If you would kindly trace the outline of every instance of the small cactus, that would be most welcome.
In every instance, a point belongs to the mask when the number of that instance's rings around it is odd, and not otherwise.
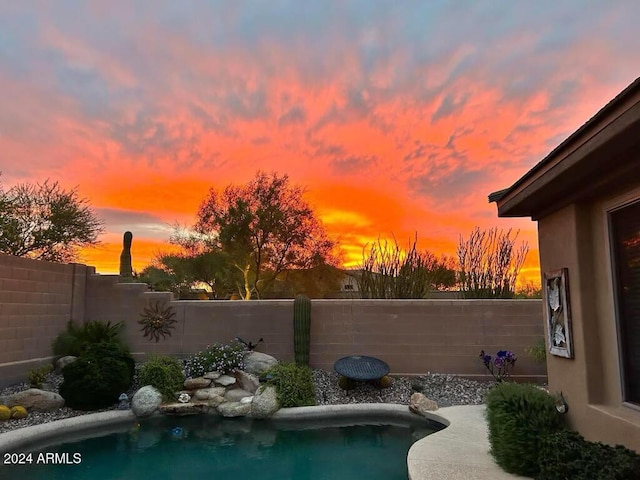
[[[376,384],[377,388],[382,388],[382,389],[391,387],[393,383],[393,382],[392,378],[388,376],[384,376],[376,381]]]
[[[11,410],[5,405],[0,405],[0,421],[5,421],[10,419],[11,417]]]
[[[124,233],[123,240],[123,248],[122,252],[120,256],[120,277],[124,279],[131,279],[133,276],[131,253],[132,237],[133,237],[132,232],[128,231]]]
[[[294,347],[295,363],[299,365],[309,366],[310,336],[311,302],[309,298],[303,295],[298,295],[294,301]]]
[[[27,415],[27,411],[25,407],[21,406],[15,406],[10,409],[11,417],[11,418],[16,419],[25,418]]]

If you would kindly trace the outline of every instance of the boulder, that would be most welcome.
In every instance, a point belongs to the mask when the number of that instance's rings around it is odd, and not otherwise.
[[[244,359],[245,367],[244,371],[251,374],[258,375],[272,367],[278,364],[278,360],[271,356],[260,352],[252,351],[246,355]]]
[[[251,409],[251,404],[247,403],[243,404],[239,402],[226,402],[221,404],[217,407],[217,411],[224,417],[232,417],[245,416],[250,413]]]
[[[200,389],[194,392],[194,399],[199,400],[208,400],[214,396],[218,396],[223,397],[225,394],[226,389],[223,387],[212,387],[208,388]]]
[[[221,375],[220,377],[214,380],[215,383],[223,386],[227,386],[236,383],[236,378],[228,375]]]
[[[178,416],[191,415],[205,413],[209,410],[209,406],[206,402],[202,402],[198,402],[182,403],[172,403],[164,404],[159,406],[159,411],[164,414],[169,415],[174,415]]]
[[[45,411],[51,411],[63,407],[65,402],[62,396],[57,393],[49,391],[33,388],[0,398],[0,403],[10,407],[18,405],[24,407],[28,410]]]
[[[62,372],[62,369],[69,364],[74,362],[76,361],[78,357],[69,355],[70,356],[64,356],[57,360],[57,361],[55,365],[55,372],[59,374],[63,373]]]
[[[414,413],[424,416],[427,411],[433,411],[438,409],[438,404],[434,401],[427,398],[424,394],[420,393],[414,393],[410,399],[409,409]]]
[[[202,377],[198,377],[194,378],[190,378],[184,381],[184,389],[189,390],[195,390],[209,387],[211,383],[211,379],[209,379]]]
[[[232,389],[227,391],[224,396],[225,401],[230,402],[238,402],[242,399],[247,397],[251,397],[253,393],[251,393],[239,388],[235,388],[237,389]]]
[[[239,371],[236,375],[241,388],[246,391],[251,393],[251,394],[255,393],[260,384],[258,377],[252,374],[243,371]]]
[[[209,372],[202,376],[206,379],[214,380],[220,377],[222,374],[218,372]]]
[[[225,400],[223,396],[217,395],[212,395],[206,400],[205,401],[209,407],[214,407],[214,408],[221,404],[225,402]]]
[[[261,388],[255,393],[251,406],[251,416],[255,418],[266,418],[270,416],[279,409],[275,387],[268,385],[267,387]]]
[[[252,396],[248,396],[250,397],[243,397],[240,401],[241,404],[250,403],[252,403],[254,397]]]
[[[162,402],[162,395],[155,387],[148,385],[139,389],[134,395],[131,402],[131,408],[134,414],[138,417],[143,417],[152,415],[158,408]]]

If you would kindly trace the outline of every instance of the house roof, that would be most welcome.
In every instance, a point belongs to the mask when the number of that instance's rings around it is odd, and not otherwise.
[[[593,194],[617,182],[640,178],[640,161],[635,153],[640,145],[640,76],[599,111],[510,187],[489,194],[489,202],[497,202],[499,216],[530,216],[535,219],[567,204]]]

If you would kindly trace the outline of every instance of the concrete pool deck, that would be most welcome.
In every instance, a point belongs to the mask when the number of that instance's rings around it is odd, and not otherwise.
[[[408,452],[407,463],[410,480],[480,480],[489,479],[493,480],[524,479],[524,477],[508,474],[496,465],[489,453],[489,446],[483,405],[444,407],[426,417],[448,426],[414,443]],[[136,418],[131,411],[109,411],[78,416],[0,434],[0,453],[25,450],[31,447],[36,439],[39,446],[48,442],[59,443],[61,438],[68,442],[85,437],[93,432],[107,433],[120,430],[122,426],[135,422]],[[351,404],[314,407],[302,407],[281,409],[272,417],[274,421],[321,420],[329,418],[348,423],[356,420],[377,417],[401,421],[415,421],[416,415],[410,412],[407,406],[392,404]]]

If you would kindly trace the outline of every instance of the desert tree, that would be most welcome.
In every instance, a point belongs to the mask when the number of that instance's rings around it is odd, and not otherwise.
[[[519,232],[512,233],[511,229],[505,231],[494,228],[483,230],[476,226],[467,239],[460,237],[457,253],[459,265],[459,285],[464,298],[514,298],[517,278],[526,258],[528,251],[528,245],[525,241],[516,246],[517,237]]]
[[[99,236],[103,231],[102,223],[88,204],[87,200],[79,196],[76,189],[65,190],[56,182],[51,183],[47,180],[43,183],[20,183],[6,190],[0,185],[0,252],[17,256],[56,262],[68,262],[76,260],[79,248],[97,245]]]
[[[261,292],[271,284],[280,273],[288,269],[303,269],[334,262],[333,252],[336,243],[328,238],[323,225],[311,207],[303,198],[304,188],[290,184],[288,175],[258,172],[252,180],[242,185],[229,185],[221,190],[212,188],[200,206],[194,230],[210,248],[224,252],[230,264],[242,277],[241,294],[244,299],[260,298]]]

